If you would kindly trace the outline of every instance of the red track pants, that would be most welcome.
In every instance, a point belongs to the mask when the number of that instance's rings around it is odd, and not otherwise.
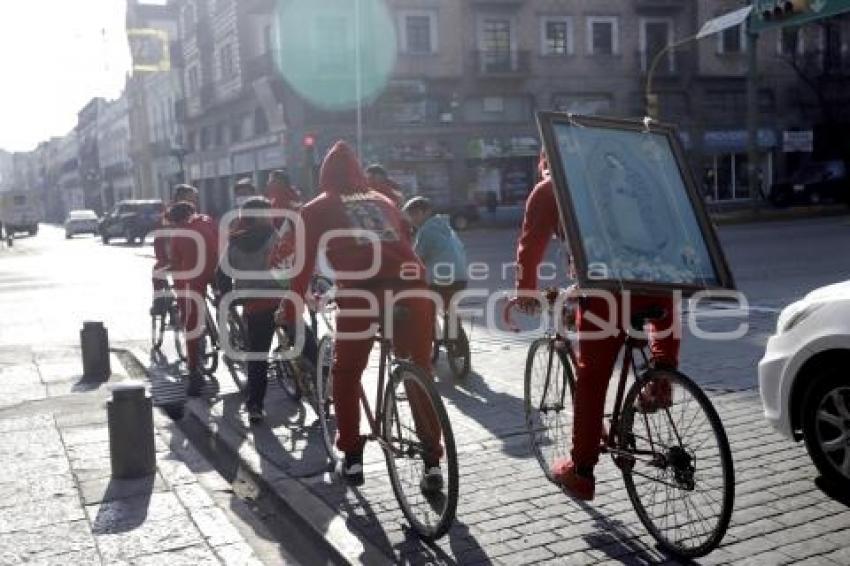
[[[626,338],[621,321],[617,325],[615,336],[593,339],[582,338],[582,333],[601,331],[601,327],[589,320],[587,315],[592,314],[604,321],[609,320],[610,303],[599,297],[589,297],[581,302],[577,311],[576,328],[578,335],[577,369],[575,399],[572,459],[577,466],[592,468],[598,461],[607,389],[620,351]],[[648,325],[650,349],[654,361],[677,367],[680,343],[679,332],[680,323],[678,312],[671,298],[639,296],[630,296],[630,313],[636,313],[656,306],[665,309],[666,316]],[[617,320],[623,321],[623,298],[617,293],[615,299]]]

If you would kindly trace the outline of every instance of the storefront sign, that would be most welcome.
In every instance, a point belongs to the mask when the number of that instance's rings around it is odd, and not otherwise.
[[[238,153],[233,155],[233,166],[232,173],[236,174],[241,173],[252,173],[255,169],[255,161],[253,152],[245,152],[243,153]]]
[[[220,176],[228,176],[232,174],[232,170],[231,161],[229,157],[225,157],[218,160],[218,172]]]
[[[783,131],[783,150],[785,153],[798,152],[804,152],[809,153],[813,152],[814,136],[812,129],[805,131]]]
[[[257,151],[256,155],[257,168],[261,170],[277,169],[280,168],[285,167],[286,163],[284,148],[281,146],[273,146]]]
[[[537,156],[539,152],[539,145],[538,140],[534,137],[527,136],[523,137],[501,138],[488,139],[482,138],[471,138],[467,144],[467,158],[472,159],[487,159],[521,157],[530,157]]]
[[[201,174],[200,178],[206,179],[213,178],[217,176],[216,169],[216,163],[213,161],[206,161],[202,163],[201,170]]]
[[[723,131],[708,131],[704,133],[703,139],[704,151],[711,153],[743,153],[747,151],[748,141],[748,132],[745,130],[725,130]],[[769,149],[777,146],[777,137],[775,131],[768,129],[758,129],[757,136],[758,147],[762,149]]]

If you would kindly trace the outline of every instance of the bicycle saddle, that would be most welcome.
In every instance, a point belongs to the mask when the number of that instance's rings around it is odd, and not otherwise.
[[[634,313],[631,317],[630,324],[630,330],[642,332],[646,323],[664,318],[667,314],[666,310],[658,306],[654,306],[647,309]]]

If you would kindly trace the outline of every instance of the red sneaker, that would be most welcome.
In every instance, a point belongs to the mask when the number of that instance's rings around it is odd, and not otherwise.
[[[593,500],[595,493],[595,479],[592,475],[588,477],[579,474],[575,465],[569,458],[560,458],[555,461],[551,468],[551,473],[554,480],[563,490],[568,495],[576,499],[587,501]]]
[[[639,411],[643,413],[653,413],[663,409],[669,409],[672,405],[672,384],[666,379],[656,379],[647,384],[640,393],[637,400],[637,406]]]

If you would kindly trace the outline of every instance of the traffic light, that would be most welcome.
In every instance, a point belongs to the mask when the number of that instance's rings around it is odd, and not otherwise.
[[[772,7],[769,2],[762,7],[761,14],[762,19],[766,21],[779,20],[806,12],[810,6],[810,0],[777,0]]]
[[[758,33],[769,29],[797,26],[833,16],[850,11],[850,0],[753,0],[754,8],[749,25],[750,32]]]

